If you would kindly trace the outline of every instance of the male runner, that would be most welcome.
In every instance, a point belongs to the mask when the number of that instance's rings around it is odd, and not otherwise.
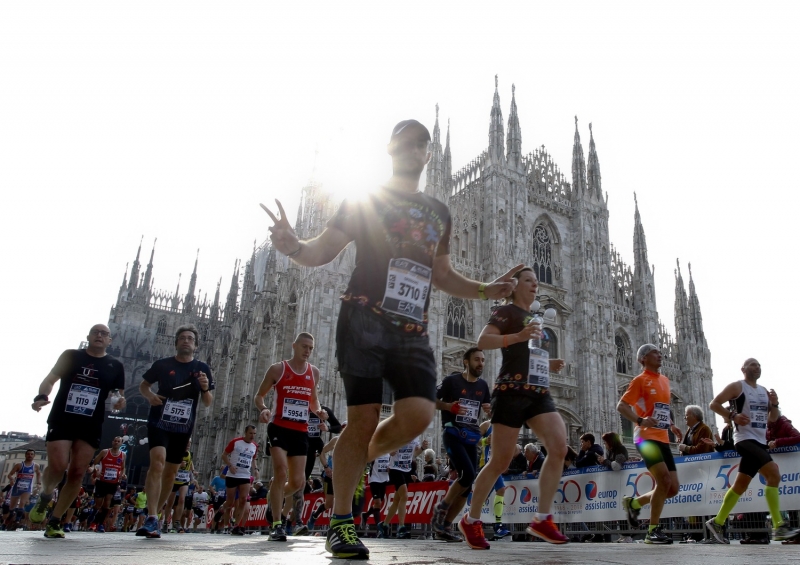
[[[164,529],[169,530],[169,523],[171,513],[172,529],[178,533],[186,533],[182,525],[182,519],[185,507],[185,500],[193,480],[193,462],[190,449],[191,445],[191,437],[190,439],[179,467],[175,475],[175,478],[163,509],[161,509],[163,516]]]
[[[39,465],[33,461],[36,453],[34,449],[30,449],[25,452],[24,461],[14,465],[8,475],[8,479],[13,485],[10,492],[9,507],[11,519],[14,519],[9,529],[16,529],[16,523],[24,521],[24,508],[28,503],[33,491],[34,481],[38,488],[42,483],[41,471]]]
[[[307,482],[314,468],[317,458],[325,446],[322,436],[322,432],[329,432],[333,434],[340,434],[343,427],[330,407],[322,405],[322,409],[327,413],[327,420],[323,421],[314,414],[310,415],[308,425],[308,450],[306,456],[305,478]],[[284,515],[289,516],[286,529],[289,534],[292,517],[298,526],[293,535],[300,536],[309,534],[309,526],[302,524],[303,490],[297,490],[291,500],[287,498],[284,510]]]
[[[767,481],[764,493],[773,527],[772,539],[776,541],[786,540],[798,534],[800,530],[792,528],[781,518],[778,487],[781,481],[780,470],[767,451],[767,423],[775,422],[781,415],[777,393],[772,389],[768,390],[757,383],[761,375],[761,364],[755,359],[749,357],[740,368],[745,378],[729,384],[708,404],[712,410],[734,424],[734,444],[736,450],[742,457],[734,483],[726,493],[717,515],[705,523],[716,543],[729,543],[724,531],[724,523],[757,472]],[[733,400],[733,410],[728,410],[722,405]]]
[[[318,369],[308,362],[314,347],[314,338],[310,333],[300,332],[292,345],[293,357],[289,360],[273,364],[267,371],[255,397],[255,405],[260,411],[259,422],[270,423],[267,428],[273,469],[273,485],[269,492],[270,505],[273,511],[272,530],[269,539],[273,541],[287,541],[281,515],[285,497],[290,497],[305,486],[304,473],[308,448],[308,421],[311,411],[323,420],[328,416],[322,409],[317,398]],[[264,397],[274,387],[276,391],[274,411],[270,422],[271,411],[264,405]]]
[[[670,544],[674,541],[664,533],[659,521],[665,500],[676,495],[679,490],[679,481],[673,456],[670,450],[668,430],[672,431],[680,443],[683,433],[674,425],[670,412],[670,380],[659,372],[662,362],[662,353],[654,344],[646,344],[639,347],[637,358],[644,371],[630,382],[627,390],[618,403],[617,409],[622,416],[636,424],[634,435],[636,446],[655,483],[653,490],[636,498],[624,496],[623,504],[630,526],[638,529],[638,515],[643,505],[650,503],[650,523],[644,542],[650,544]]]
[[[481,436],[479,425],[481,413],[489,414],[491,407],[490,401],[491,392],[486,382],[480,378],[485,364],[485,355],[477,346],[467,349],[463,357],[464,372],[451,374],[443,380],[437,389],[437,397],[436,408],[442,411],[443,437],[443,444],[450,460],[450,468],[458,472],[458,480],[452,482],[445,496],[434,509],[431,524],[436,539],[447,541],[462,541],[460,537],[452,531],[452,522],[459,514],[464,506],[478,472],[478,455],[477,444]]]
[[[323,490],[324,496],[323,503],[314,510],[309,519],[307,526],[309,530],[313,529],[316,521],[326,510],[330,510],[333,506],[334,497],[333,476],[333,454],[340,436],[335,436],[328,442],[318,454],[318,456],[322,469],[321,477],[323,482]]]
[[[347,396],[349,428],[342,434],[336,456],[335,507],[325,546],[336,558],[368,559],[369,551],[357,537],[351,510],[352,499],[367,462],[401,447],[425,431],[433,417],[437,371],[427,332],[429,297],[433,285],[449,294],[465,298],[498,299],[508,295],[514,286],[509,277],[519,266],[490,284],[469,280],[453,270],[449,259],[450,215],[446,205],[419,190],[420,175],[431,156],[429,149],[430,133],[417,120],[404,120],[394,127],[387,150],[392,159],[393,174],[386,184],[365,199],[345,200],[320,236],[300,242],[279,202],[280,220],[262,205],[275,224],[270,229],[273,246],[301,266],[320,266],[333,260],[353,240],[356,245],[356,265],[343,298],[337,325],[337,357]],[[380,423],[384,379],[392,386],[395,402],[393,415]]]
[[[368,530],[367,518],[371,514],[373,517],[379,537],[381,530],[380,526],[382,523],[381,516],[381,512],[386,494],[386,489],[389,483],[389,472],[388,467],[391,456],[388,454],[384,454],[375,459],[370,465],[368,480],[372,499],[371,503],[371,507],[366,513],[362,514],[362,524],[365,535]]]
[[[119,488],[120,482],[125,476],[124,474],[126,454],[120,450],[123,439],[118,436],[113,439],[111,448],[100,451],[93,461],[91,465],[101,465],[95,485],[94,495],[96,512],[94,522],[97,533],[105,533],[104,523],[111,506],[112,499]]]
[[[197,533],[197,528],[201,521],[205,523],[209,500],[209,496],[207,492],[205,492],[203,486],[198,484],[194,494],[193,495],[192,510],[194,514],[192,528],[193,532]]]
[[[34,523],[41,523],[46,517],[47,507],[53,496],[53,491],[66,472],[67,477],[44,533],[46,538],[65,538],[60,520],[81,489],[81,482],[95,452],[100,446],[106,401],[111,391],[118,391],[119,399],[111,409],[122,410],[126,404],[123,393],[125,386],[124,368],[121,362],[105,353],[112,340],[108,326],[98,324],[92,327],[87,337],[88,345],[86,349],[64,351],[53,368],[40,385],[38,394],[34,399],[32,409],[38,412],[44,406],[50,403],[48,396],[57,382],[61,383],[48,418],[47,449],[47,464],[42,477],[43,486],[37,505],[30,511],[30,520]]]
[[[411,483],[412,465],[413,460],[420,455],[427,445],[421,445],[417,437],[391,454],[388,468],[390,484],[396,487],[392,502],[387,510],[383,523],[378,525],[378,538],[391,538],[391,522],[396,513],[398,520],[397,539],[410,539],[410,533],[405,526],[405,519],[408,496],[407,485]]]
[[[256,427],[252,425],[247,425],[243,436],[232,439],[222,452],[222,461],[227,465],[229,470],[226,476],[226,495],[228,500],[235,500],[234,519],[235,525],[231,531],[231,535],[244,536],[245,532],[243,525],[246,503],[249,498],[251,483],[251,477],[259,475],[255,460],[259,445],[253,441],[256,433]]]
[[[151,538],[161,538],[161,532],[157,514],[164,505],[171,491],[171,487],[188,447],[200,400],[206,408],[213,402],[214,379],[208,365],[194,358],[194,354],[199,344],[199,334],[197,328],[191,324],[177,328],[175,335],[176,356],[155,361],[144,375],[138,389],[151,405],[148,420],[148,439],[150,447],[150,463],[145,484],[147,498],[148,516],[142,528],[136,531],[136,535]],[[151,386],[158,382],[158,394],[152,391]]]

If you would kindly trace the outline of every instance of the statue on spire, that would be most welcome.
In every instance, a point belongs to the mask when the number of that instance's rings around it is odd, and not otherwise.
[[[512,83],[512,97],[514,96],[515,92],[515,85],[516,84]]]
[[[496,73],[495,78],[495,84],[497,90],[498,87],[498,76]]]
[[[435,108],[436,110],[436,118],[438,121],[439,113],[439,106],[437,101]]]

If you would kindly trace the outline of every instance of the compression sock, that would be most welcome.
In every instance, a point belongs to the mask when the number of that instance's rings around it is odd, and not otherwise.
[[[736,504],[742,493],[737,493],[730,487],[724,496],[722,505],[714,520],[717,525],[723,525],[727,517]],[[767,498],[767,499],[769,503],[769,498]]]
[[[494,513],[496,522],[502,522],[502,518],[504,503],[504,495],[495,495],[494,500]]]
[[[352,513],[344,515],[334,515],[331,517],[330,524],[331,527],[335,526],[341,523],[351,522],[353,521],[353,517]]]
[[[779,497],[779,492],[777,487],[765,486],[764,493],[770,513],[771,521],[772,519],[773,528],[778,528],[783,522],[780,512]]]
[[[648,528],[648,533],[650,533],[657,528],[659,524],[657,523],[655,524],[650,524]]]

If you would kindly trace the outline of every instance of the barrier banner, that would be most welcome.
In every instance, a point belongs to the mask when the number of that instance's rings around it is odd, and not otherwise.
[[[418,524],[430,522],[434,506],[443,498],[447,491],[449,484],[443,481],[436,482],[418,482],[407,485],[408,491],[408,499],[406,505],[406,516],[405,520],[407,524]],[[324,493],[314,493],[304,495],[304,503],[302,515],[303,522],[307,523],[312,514],[319,506],[324,504]],[[386,495],[381,510],[381,516],[385,517],[386,511],[393,501],[395,490],[393,486],[388,486]],[[328,525],[331,511],[327,510],[316,520],[315,525]],[[372,498],[370,489],[365,487],[363,510],[370,508]],[[355,524],[360,524],[360,515],[354,515]],[[396,515],[391,523],[397,523]]]
[[[552,510],[555,522],[593,522],[625,519],[622,503],[623,496],[638,496],[651,490],[655,482],[643,462],[625,464],[619,472],[601,466],[565,470],[559,485]],[[666,500],[661,517],[700,516],[716,514],[727,491],[734,482],[741,459],[736,451],[675,457],[680,488],[677,495]],[[531,521],[533,512],[538,511],[538,480],[532,479],[506,480],[505,504],[503,518],[504,523],[523,523]],[[782,478],[779,491],[782,510],[800,510],[800,472],[795,471],[800,465],[800,446],[790,446],[769,451],[781,470]],[[768,511],[763,489],[766,485],[761,475],[756,475],[734,509],[737,513]],[[493,510],[485,503],[482,512],[482,520],[488,523],[494,522]],[[650,507],[646,504],[641,511],[640,519],[648,519]]]

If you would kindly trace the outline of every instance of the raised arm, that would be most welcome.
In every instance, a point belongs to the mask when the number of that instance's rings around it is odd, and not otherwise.
[[[275,248],[296,263],[305,266],[318,266],[326,264],[333,260],[346,246],[352,239],[339,229],[328,227],[318,236],[309,240],[301,241],[289,223],[281,203],[276,199],[276,203],[280,217],[276,217],[264,204],[259,204],[273,221],[274,225],[268,228],[271,233],[270,238]]]
[[[524,266],[522,265],[516,266],[500,277],[489,283],[484,283],[466,278],[452,268],[449,254],[437,256],[434,260],[433,269],[433,284],[439,289],[453,296],[470,299],[477,299],[481,298],[490,299],[500,299],[509,296],[516,285],[516,280],[511,276]],[[479,290],[482,286],[484,296],[480,296]]]

